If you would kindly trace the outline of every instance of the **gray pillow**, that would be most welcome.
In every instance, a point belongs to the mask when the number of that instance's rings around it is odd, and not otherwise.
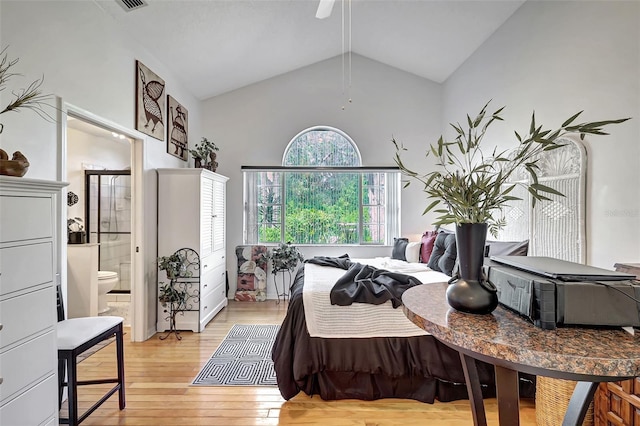
[[[440,232],[436,238],[432,252],[427,266],[433,270],[445,273],[447,276],[452,276],[453,271],[457,256],[457,251],[455,235],[454,233],[444,232]]]
[[[406,248],[408,244],[408,238],[394,238],[394,246],[393,246],[391,258],[394,259],[406,261]]]

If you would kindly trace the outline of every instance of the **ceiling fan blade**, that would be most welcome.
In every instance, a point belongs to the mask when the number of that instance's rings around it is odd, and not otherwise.
[[[316,14],[316,18],[320,19],[324,19],[330,16],[335,2],[335,0],[320,0]]]

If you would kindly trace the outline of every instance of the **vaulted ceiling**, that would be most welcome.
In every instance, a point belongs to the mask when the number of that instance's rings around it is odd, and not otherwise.
[[[351,0],[336,0],[330,18],[315,19],[318,0],[145,0],[146,6],[127,11],[115,0],[94,0],[103,11],[111,16],[128,36],[133,38],[170,69],[186,88],[199,99],[205,99],[333,57],[349,51],[437,82],[443,82],[499,27],[523,4],[524,0],[470,0]]]

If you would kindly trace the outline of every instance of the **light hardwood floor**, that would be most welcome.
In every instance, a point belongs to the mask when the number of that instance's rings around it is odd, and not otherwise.
[[[310,397],[302,393],[287,402],[282,398],[277,387],[198,387],[189,385],[225,336],[233,324],[280,324],[285,315],[286,305],[269,301],[261,303],[239,302],[230,301],[229,306],[217,315],[203,333],[181,332],[182,342],[171,336],[163,341],[158,339],[159,334],[144,342],[132,344],[125,335],[125,349],[126,409],[118,411],[116,394],[85,420],[82,425],[298,425],[401,425],[460,426],[473,424],[467,400],[445,403],[428,404],[404,399],[324,401],[318,397]],[[115,344],[111,344],[79,364],[79,375],[82,380],[115,375]],[[98,399],[100,385],[80,387],[79,395],[81,410],[85,409]],[[532,399],[521,399],[521,426],[535,426],[535,409]],[[487,399],[485,403],[489,424],[497,425],[497,405],[495,399]]]

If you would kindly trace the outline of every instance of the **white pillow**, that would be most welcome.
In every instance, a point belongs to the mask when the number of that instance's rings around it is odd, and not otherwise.
[[[405,254],[406,261],[416,263],[420,261],[420,256],[421,242],[409,242],[406,247]]]

